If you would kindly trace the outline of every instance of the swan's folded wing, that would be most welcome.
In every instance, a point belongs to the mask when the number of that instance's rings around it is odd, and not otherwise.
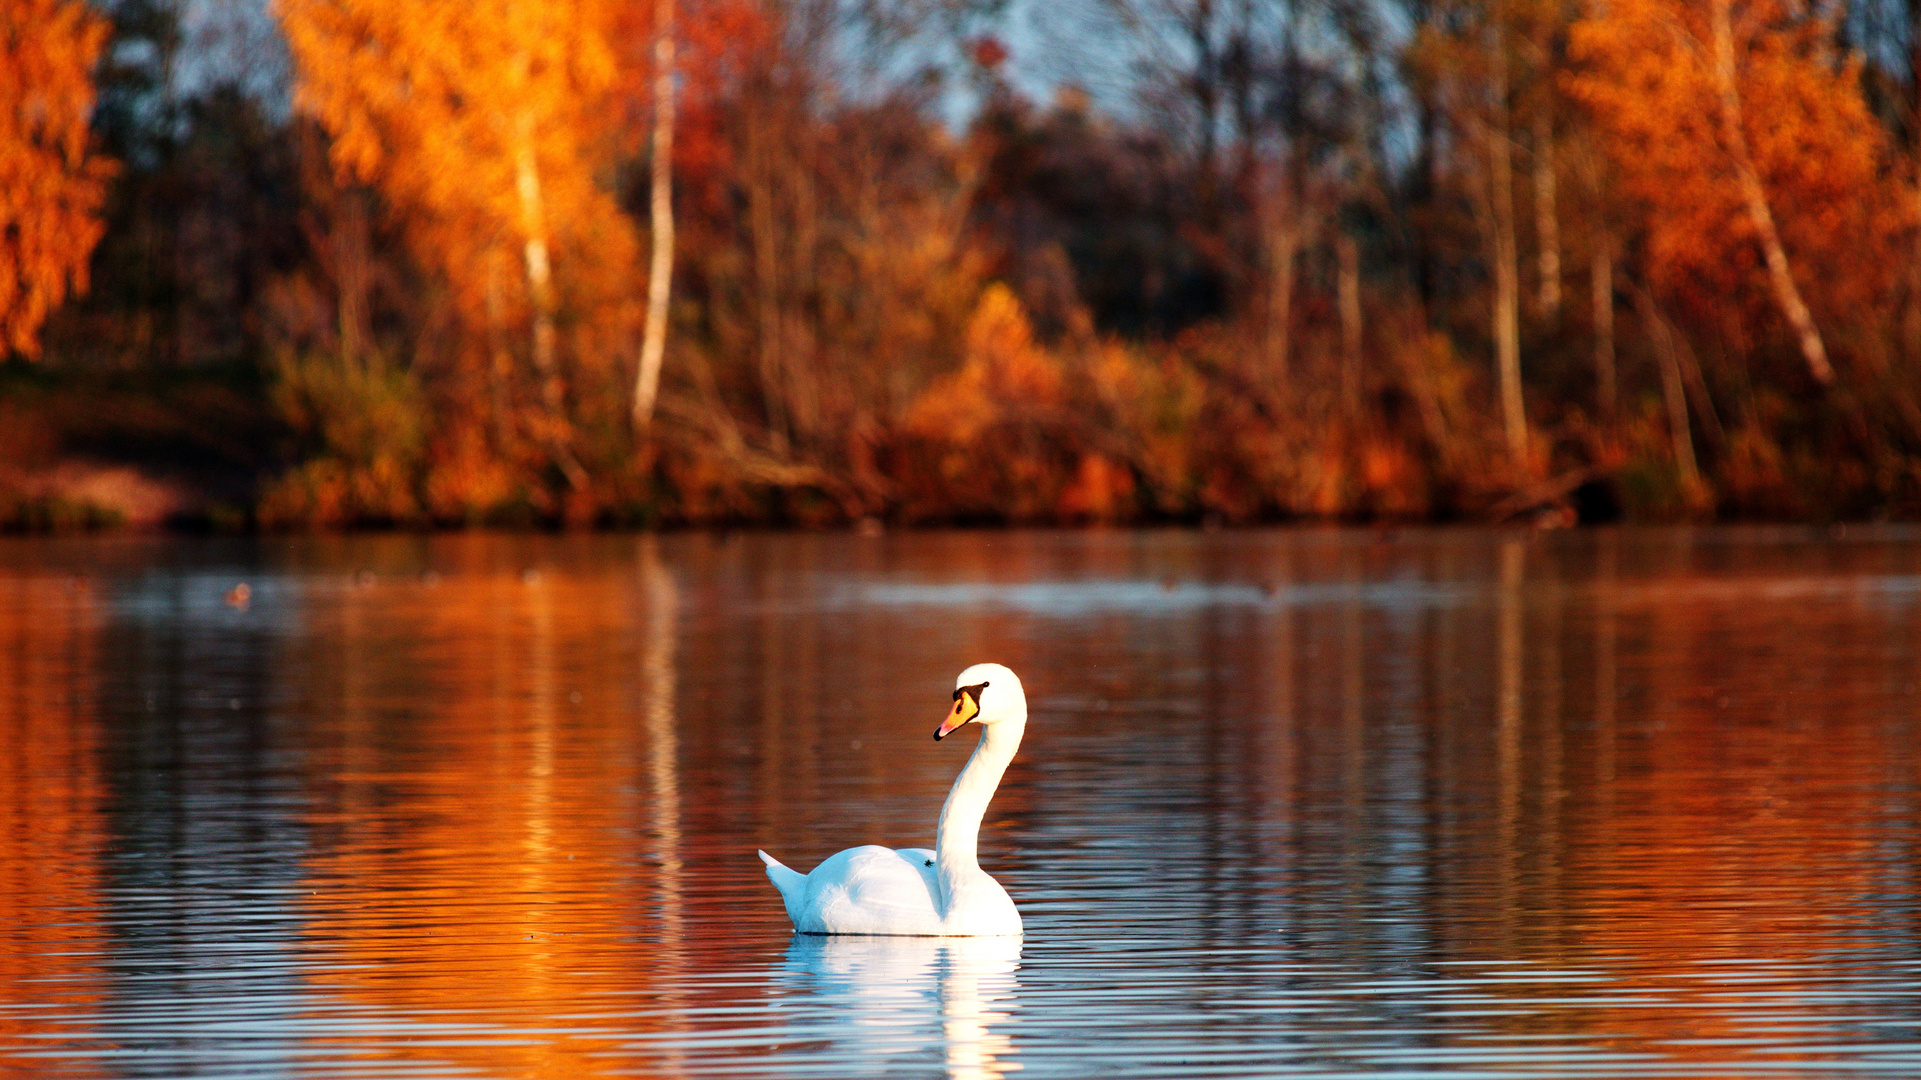
[[[940,920],[936,898],[938,886],[933,866],[926,865],[933,855],[923,849],[894,850],[872,845],[842,851],[822,863],[808,876],[809,902],[803,918],[796,918],[796,927],[804,932],[849,934],[939,934]]]

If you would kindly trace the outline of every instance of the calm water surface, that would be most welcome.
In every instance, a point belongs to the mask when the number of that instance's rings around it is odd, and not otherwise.
[[[416,538],[0,540],[0,1074],[30,1076],[1020,1077],[1921,1075],[1920,537],[1906,532],[1703,531],[1560,534],[1301,532]],[[982,857],[1024,910],[1021,942],[795,938],[753,852],[762,845],[800,868],[853,843],[929,844],[941,799],[973,740],[930,741],[960,668],[990,658],[1022,672],[1035,716],[982,832]]]

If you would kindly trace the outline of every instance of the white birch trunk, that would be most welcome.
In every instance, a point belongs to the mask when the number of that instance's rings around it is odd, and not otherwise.
[[[675,0],[656,0],[655,79],[655,121],[652,139],[651,206],[652,255],[649,275],[646,319],[633,403],[633,423],[636,433],[644,435],[651,426],[665,346],[675,242],[674,222],[671,195],[671,156],[675,117]]]
[[[1827,385],[1835,378],[1823,341],[1795,281],[1744,134],[1742,107],[1736,84],[1731,18],[1731,0],[1713,0],[1711,10],[1713,40],[1713,72],[1720,100],[1720,125],[1749,216],[1762,246],[1774,299],[1795,333],[1811,376],[1818,384]]]
[[[588,481],[584,470],[566,444],[563,394],[557,365],[552,283],[545,210],[537,164],[535,120],[531,109],[523,108],[515,118],[513,154],[523,238],[523,257],[532,311],[532,360],[541,380],[543,403],[548,416],[548,433],[555,461],[573,489],[583,489]]]

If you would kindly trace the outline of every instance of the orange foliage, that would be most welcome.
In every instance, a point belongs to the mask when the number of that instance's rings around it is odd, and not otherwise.
[[[912,486],[936,491],[934,512],[997,520],[1036,520],[1052,516],[1063,472],[1051,451],[1059,451],[1059,440],[1047,437],[1059,422],[1065,381],[1058,360],[1036,341],[1026,311],[1010,289],[997,282],[983,291],[965,331],[965,358],[960,370],[936,381],[907,409],[906,436],[933,450],[935,475],[922,478]]]
[[[316,116],[333,137],[332,158],[343,179],[374,184],[403,224],[416,257],[444,276],[470,326],[496,328],[531,318],[551,259],[555,308],[574,329],[577,356],[604,360],[615,350],[628,292],[637,244],[634,229],[605,185],[614,155],[616,56],[608,40],[609,12],[594,0],[504,0],[452,5],[415,0],[281,0],[278,10],[300,73],[296,105]]]
[[[650,158],[656,0],[274,0],[296,69],[299,150],[302,201],[256,236],[243,225],[158,277],[147,260],[179,243],[115,237],[94,268],[104,296],[160,297],[207,266],[228,276],[205,297],[249,296],[261,266],[303,247],[317,268],[267,292],[286,318],[241,317],[223,338],[144,298],[105,314],[134,348],[273,358],[271,403],[301,455],[252,508],[264,525],[789,522],[852,520],[1019,522],[1508,515],[1567,501],[1583,473],[1632,515],[1716,512],[1812,514],[1921,503],[1912,171],[1862,88],[1891,74],[1866,68],[1820,7],[1777,0],[1447,3],[1296,86],[1259,75],[1247,98],[1297,103],[1236,118],[1210,158],[1188,136],[1104,118],[1071,92],[1049,110],[1023,102],[985,49],[983,108],[959,140],[918,88],[853,94],[828,8],[729,0],[676,0],[675,286],[657,429],[637,444],[628,411],[646,273],[638,257],[646,215],[622,209]],[[106,30],[79,0],[0,0],[0,349],[33,354],[46,312],[84,281],[107,164],[87,154],[88,73]],[[1421,117],[1405,160],[1374,159],[1395,106],[1336,73],[1392,60]],[[1847,394],[1801,402],[1770,367],[1793,337],[1817,383],[1840,371]],[[158,218],[148,191],[195,184],[129,153],[133,235]],[[211,109],[186,123],[210,148],[235,118]],[[266,168],[250,182],[271,202],[287,179]],[[1222,101],[1202,70],[1172,81]],[[62,318],[49,349],[90,336]],[[1274,55],[1249,70],[1302,72]]]
[[[956,443],[971,443],[989,426],[1019,411],[1059,404],[1063,382],[1057,361],[1036,343],[1031,325],[1019,300],[1004,284],[994,283],[985,290],[966,329],[966,359],[960,371],[934,384],[909,412],[909,429]]]
[[[412,492],[412,477],[391,460],[385,459],[357,467],[333,457],[322,457],[306,462],[281,479],[264,494],[256,511],[261,525],[271,528],[305,525],[334,528],[365,522],[408,523],[419,519],[419,510]]]
[[[703,212],[726,212],[724,187],[719,184],[733,164],[732,142],[720,103],[737,92],[741,79],[765,66],[765,58],[773,53],[778,32],[767,8],[750,0],[678,0],[675,65],[680,77],[673,156],[678,202],[697,194]],[[617,53],[615,96],[625,117],[624,134],[633,150],[638,150],[652,120],[652,46],[655,5],[644,1],[613,4],[609,37]]]
[[[438,520],[467,524],[482,522],[490,511],[508,502],[516,491],[516,477],[497,457],[487,452],[485,435],[474,424],[453,424],[443,435],[435,455],[436,466],[425,480],[425,498],[427,509]]]
[[[1745,212],[1729,148],[1718,131],[1720,105],[1713,74],[1708,6],[1683,0],[1611,0],[1573,27],[1570,48],[1577,67],[1567,82],[1571,93],[1588,106],[1623,193],[1644,206],[1646,274],[1654,287],[1687,303],[1696,316],[1733,315],[1724,324],[1766,319],[1766,277],[1754,227]],[[1780,0],[1752,0],[1734,7],[1732,26],[1745,137],[1799,279],[1817,308],[1833,312],[1883,299],[1900,264],[1894,241],[1911,224],[1889,173],[1887,139],[1861,92],[1860,59],[1833,57],[1835,47],[1820,21],[1796,17]]]
[[[1131,472],[1102,454],[1088,453],[1082,457],[1072,480],[1061,492],[1058,499],[1059,516],[1070,522],[1106,523],[1126,519],[1137,488]]]
[[[1187,357],[1172,352],[1156,362],[1112,341],[1101,348],[1090,369],[1095,392],[1116,426],[1132,446],[1135,464],[1160,496],[1160,510],[1174,512],[1185,510],[1183,495],[1197,458],[1195,443],[1208,389]]]
[[[99,216],[112,163],[90,151],[89,119],[95,96],[91,72],[108,33],[108,23],[78,0],[0,0],[0,354],[10,350],[32,358],[39,354],[39,330],[51,311],[71,293],[86,291],[88,257],[105,230]]]

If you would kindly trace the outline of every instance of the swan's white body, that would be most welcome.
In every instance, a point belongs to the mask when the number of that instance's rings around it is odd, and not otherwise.
[[[1019,679],[1001,664],[983,664],[967,668],[957,681],[953,712],[936,733],[937,740],[971,718],[981,721],[982,739],[952,787],[940,816],[935,849],[892,849],[869,845],[844,850],[823,861],[810,874],[797,873],[763,851],[759,853],[797,931],[801,933],[938,936],[1008,936],[1022,934],[1021,917],[1003,888],[978,866],[976,848],[979,827],[986,808],[1025,731],[1026,705]],[[963,715],[963,705],[973,706],[975,713]]]

